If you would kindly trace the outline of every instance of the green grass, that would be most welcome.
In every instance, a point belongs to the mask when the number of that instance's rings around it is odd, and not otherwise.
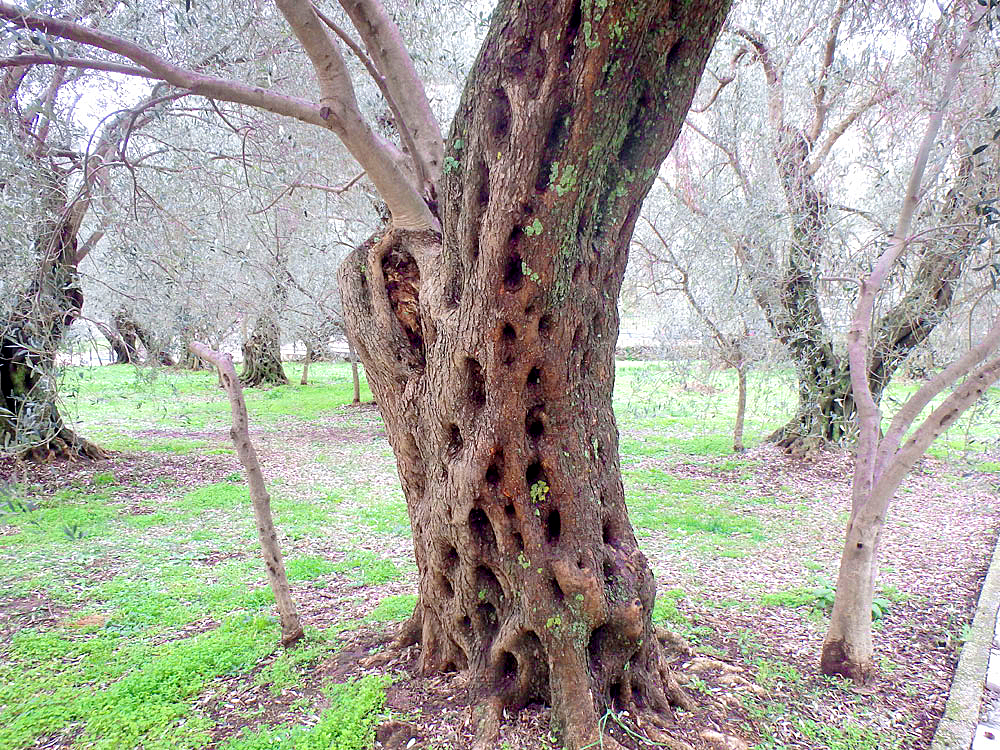
[[[382,599],[372,612],[368,615],[366,619],[373,622],[395,622],[405,620],[412,615],[418,600],[417,595],[405,595],[389,596]]]
[[[360,628],[387,629],[411,616],[417,602],[412,565],[399,559],[410,529],[406,504],[394,476],[395,464],[384,438],[344,441],[324,436],[321,429],[377,431],[380,418],[371,411],[345,408],[351,399],[349,366],[316,364],[311,385],[249,390],[248,403],[253,428],[272,437],[299,430],[310,436],[292,446],[309,455],[268,483],[276,525],[280,531],[288,576],[297,590],[330,597],[330,612],[342,601],[365,602],[363,620],[341,617],[291,650],[276,649],[278,634],[242,473],[234,462],[220,483],[169,472],[125,488],[120,471],[96,470],[47,498],[25,485],[16,494],[32,507],[6,507],[0,497],[1,598],[42,597],[58,609],[55,619],[37,627],[24,626],[0,656],[1,748],[20,750],[49,735],[75,738],[76,746],[130,750],[205,747],[216,720],[198,706],[256,684],[263,695],[279,696],[300,689],[304,698],[282,724],[260,725],[258,716],[233,714],[248,728],[223,744],[229,750],[264,748],[370,748],[373,728],[383,715],[386,682],[379,677],[325,687],[317,675],[337,646],[336,633]],[[759,462],[731,453],[730,437],[735,399],[733,373],[705,372],[701,366],[638,362],[620,364],[615,394],[626,501],[641,546],[664,566],[652,619],[682,634],[703,654],[739,653],[758,682],[779,691],[804,691],[811,676],[799,674],[749,629],[727,634],[721,624],[733,608],[750,613],[771,606],[813,628],[822,617],[812,586],[831,571],[827,547],[841,537],[843,518],[788,486],[759,486]],[[164,453],[164,460],[232,452],[227,439],[229,407],[212,373],[156,372],[123,367],[68,370],[81,432],[116,450]],[[720,593],[703,571],[707,563],[716,576],[748,566],[756,548],[789,534],[820,537],[824,522],[837,528],[789,564],[802,579],[785,590],[767,592],[759,585]],[[752,446],[788,417],[793,396],[791,372],[752,373],[746,442]],[[781,719],[820,750],[890,749],[864,719],[819,728],[802,722],[789,699]],[[966,433],[981,447],[990,430],[968,422],[948,433],[936,449],[963,462],[955,481],[968,469],[1000,474],[1000,464],[968,449]],[[905,600],[906,592],[886,585],[881,594],[890,604]],[[331,540],[350,539],[342,556],[329,552]],[[139,495],[146,514],[127,516]],[[89,626],[70,625],[85,614],[96,617]],[[218,431],[221,440],[202,439],[204,430]],[[686,382],[709,386],[704,392],[684,387]],[[297,365],[286,369],[296,383]]]
[[[247,731],[223,744],[220,750],[366,750],[373,746],[375,727],[382,713],[385,701],[385,689],[390,679],[384,676],[367,676],[358,680],[328,686],[323,693],[330,704],[313,727],[304,727],[288,724]]]
[[[336,572],[344,573],[357,580],[366,586],[378,585],[400,579],[401,573],[396,565],[390,560],[382,558],[372,552],[365,550],[356,550],[347,554],[346,558],[341,562],[334,564],[331,569]]]

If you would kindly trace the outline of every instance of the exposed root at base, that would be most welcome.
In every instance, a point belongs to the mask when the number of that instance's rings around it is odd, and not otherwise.
[[[60,460],[74,461],[83,459],[96,461],[108,459],[111,454],[97,445],[85,439],[78,436],[71,430],[65,428],[44,443],[27,449],[19,456],[23,460],[38,463],[45,463]]]

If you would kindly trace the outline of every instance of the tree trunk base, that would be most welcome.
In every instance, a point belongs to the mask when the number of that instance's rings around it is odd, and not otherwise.
[[[849,651],[844,641],[826,641],[823,646],[820,666],[823,674],[833,676],[840,676],[851,680],[857,684],[866,684],[873,680],[875,673],[874,664],[870,661],[861,661],[850,656]]]
[[[658,650],[658,657],[645,682],[647,689],[642,697],[625,694],[619,695],[613,706],[594,722],[593,704],[586,702],[569,711],[563,710],[561,731],[563,745],[568,750],[586,750],[599,747],[609,750],[627,750],[631,745],[628,738],[642,746],[654,746],[677,750],[693,750],[689,744],[672,736],[670,731],[674,721],[673,707],[692,712],[696,706],[673,675],[667,664],[667,653],[674,652],[690,655],[690,649],[683,639],[664,628],[657,628],[655,634]],[[473,750],[490,750],[496,746],[507,709],[517,710],[518,706],[506,701],[500,693],[482,696],[473,704],[472,713],[475,731]],[[400,626],[392,642],[383,649],[361,660],[361,665],[367,669],[380,668],[404,658],[404,652],[412,646],[421,646],[425,629],[419,602],[413,615]],[[418,671],[425,675],[440,671],[435,665],[441,660],[426,649],[421,651],[418,661]],[[469,667],[469,682],[476,682]],[[628,727],[622,724],[627,713]]]
[[[26,460],[38,463],[43,463],[62,460],[74,461],[79,460],[91,460],[95,461],[108,459],[111,454],[97,445],[79,436],[68,428],[64,427],[44,443],[26,449],[21,455],[22,460]]]
[[[847,436],[844,416],[839,413],[800,412],[787,423],[770,434],[764,441],[775,444],[788,454],[797,458],[810,459],[830,444],[839,442]]]

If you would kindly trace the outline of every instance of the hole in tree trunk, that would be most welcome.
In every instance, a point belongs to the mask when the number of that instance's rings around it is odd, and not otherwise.
[[[498,685],[500,692],[505,692],[511,689],[516,681],[518,669],[518,665],[516,657],[511,652],[504,652],[500,660],[497,671]]]
[[[482,407],[486,403],[485,384],[482,368],[479,362],[472,358],[466,358],[465,362],[467,389],[469,402],[476,408]]]
[[[454,458],[462,449],[464,442],[459,427],[455,424],[451,424],[448,430],[448,437],[447,454],[449,458]]]
[[[507,262],[504,272],[504,284],[506,289],[512,293],[522,286],[524,277],[521,256],[517,253],[512,253]]]
[[[610,699],[610,703],[612,706],[616,706],[620,703],[622,692],[622,685],[620,681],[616,681],[610,685],[609,695]]]
[[[538,332],[541,337],[546,337],[550,334],[553,324],[553,320],[551,315],[546,314],[540,317],[538,324]]]
[[[574,270],[572,278],[574,284],[579,285],[583,280],[583,275],[585,271],[585,265],[580,261],[576,266]]]
[[[492,134],[497,141],[505,140],[509,132],[511,113],[510,101],[502,88],[496,88],[491,97],[489,111],[487,119],[490,124]]]
[[[617,542],[617,534],[611,520],[608,520],[604,522],[602,529],[602,535],[604,543],[607,545],[615,546]]]
[[[494,531],[487,515],[481,508],[476,507],[471,510],[469,514],[468,523],[469,529],[472,536],[481,546],[491,549],[495,547],[496,543],[496,539]]]
[[[442,556],[442,562],[443,568],[447,571],[451,570],[459,561],[459,556],[456,549],[449,545]]]
[[[477,594],[481,600],[488,601],[492,603],[499,603],[503,597],[503,591],[499,581],[493,571],[484,565],[480,565],[476,570],[475,574],[477,589]]]
[[[438,581],[441,592],[445,598],[450,599],[454,596],[454,590],[449,580],[444,576],[440,574]]]
[[[610,587],[612,584],[612,580],[615,576],[616,568],[610,557],[606,557],[602,565],[603,574],[606,582],[606,586]]]
[[[529,385],[539,385],[541,381],[541,370],[537,367],[533,367],[529,372],[527,377],[526,384]]]
[[[485,640],[491,641],[499,628],[499,624],[495,607],[490,602],[480,602],[477,607],[477,613],[481,630]]]
[[[533,440],[538,440],[544,432],[544,426],[542,417],[544,413],[541,404],[531,408],[526,416],[525,427],[527,435]]]
[[[564,593],[556,579],[552,578],[550,582],[552,588],[554,600],[557,602],[562,602],[564,599]]]
[[[459,621],[460,632],[462,632],[467,638],[471,638],[473,634],[473,630],[471,618],[468,616],[463,616]]]
[[[502,450],[498,450],[495,454],[492,461],[488,467],[485,474],[485,480],[488,485],[494,486],[498,485],[502,477],[503,471],[503,465],[504,459]]]
[[[641,708],[645,706],[644,688],[641,682],[637,680],[632,680],[632,697],[637,707]],[[637,666],[636,661],[638,660],[633,660],[631,664],[630,671],[634,671]]]
[[[552,545],[557,545],[558,543],[561,531],[561,522],[560,515],[557,509],[551,509],[546,518],[546,538],[548,543]]]
[[[517,551],[520,552],[524,550],[524,546],[523,539],[522,535],[518,532],[514,532],[512,535],[513,540]]]
[[[544,475],[542,470],[542,466],[540,462],[534,462],[529,465],[526,471],[526,482],[529,488],[540,481],[544,481]]]
[[[504,511],[508,518],[513,519],[516,515],[516,511],[515,507],[511,502],[505,506]]]
[[[538,193],[543,193],[549,189],[553,177],[552,164],[559,150],[565,141],[568,133],[571,109],[568,105],[564,105],[561,109],[554,114],[549,132],[546,137],[543,153],[539,163],[539,170],[536,176],[535,188]]]
[[[603,652],[606,640],[610,637],[610,630],[608,625],[602,625],[594,630],[591,634],[588,644],[588,651],[592,670],[596,672],[602,671],[603,664],[601,660],[601,656]]]
[[[517,333],[514,327],[508,321],[501,330],[500,351],[500,359],[504,365],[509,365],[515,360],[515,353],[517,346]]]

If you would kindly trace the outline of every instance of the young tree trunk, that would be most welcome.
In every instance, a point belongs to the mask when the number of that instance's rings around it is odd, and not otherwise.
[[[269,583],[275,598],[282,630],[282,644],[287,646],[299,640],[303,635],[303,630],[290,589],[270,508],[270,498],[266,488],[255,449],[250,439],[248,416],[242,390],[230,357],[219,353],[198,342],[192,342],[189,349],[200,358],[210,362],[218,368],[220,381],[230,400],[233,425],[231,431],[231,437],[241,462],[246,472],[255,519]]]
[[[358,405],[361,403],[360,392],[360,380],[357,354],[349,340],[348,345],[349,352],[348,352],[351,365],[353,393],[352,400],[352,405]]]
[[[468,669],[482,746],[495,737],[502,713],[538,701],[550,702],[566,747],[579,750],[599,741],[598,717],[613,707],[649,717],[646,727],[669,726],[670,704],[685,700],[665,664],[651,622],[656,583],[633,534],[625,509],[612,402],[618,295],[638,208],[679,129],[723,15],[725,2],[666,3],[652,7],[617,1],[583,9],[574,2],[548,2],[542,7],[502,2],[470,78],[450,135],[441,205],[442,234],[389,229],[352,253],[341,268],[340,283],[349,336],[362,361],[394,449],[410,516],[420,580],[420,601],[399,642],[420,642],[423,671]]]
[[[241,384],[246,387],[255,387],[263,385],[285,385],[289,382],[282,365],[280,354],[280,342],[277,324],[270,318],[260,317],[250,337],[244,343],[242,348],[244,360],[243,369],[240,375]]]
[[[313,350],[311,345],[307,343],[305,357],[303,361],[303,366],[300,381],[300,385],[304,386],[308,384],[308,374],[309,366],[313,356]]]
[[[738,381],[738,394],[737,409],[734,427],[733,440],[733,451],[739,453],[744,452],[745,448],[743,440],[747,390],[746,363],[741,361],[737,364],[736,368]]]
[[[851,514],[842,555],[833,612],[821,655],[822,672],[841,675],[863,683],[874,674],[871,610],[875,587],[879,546],[890,502],[904,477],[933,441],[945,431],[1000,378],[1000,358],[984,362],[1000,345],[1000,317],[976,345],[925,384],[898,410],[884,435],[875,388],[884,386],[884,381],[872,382],[871,360],[888,359],[879,353],[878,345],[870,347],[873,312],[878,294],[908,247],[914,216],[919,205],[924,172],[961,69],[980,22],[993,8],[975,8],[966,24],[965,33],[953,57],[943,87],[916,154],[895,231],[867,277],[860,284],[858,300],[846,339],[852,387],[857,399],[858,437],[854,465]],[[939,393],[964,379],[902,444],[919,415]],[[913,331],[920,324],[906,323]]]

